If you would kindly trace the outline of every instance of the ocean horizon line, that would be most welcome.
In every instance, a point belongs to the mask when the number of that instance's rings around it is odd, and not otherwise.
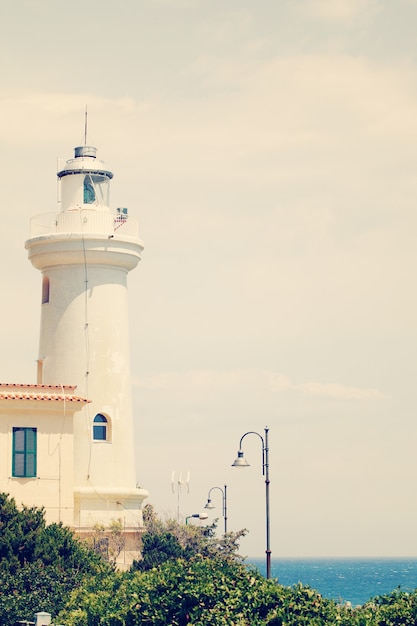
[[[284,560],[360,560],[376,560],[380,559],[389,560],[387,559],[396,560],[407,560],[405,559],[417,560],[417,554],[413,555],[390,555],[384,556],[366,555],[342,556],[341,555],[331,556],[323,555],[325,556],[281,556],[271,555],[271,560],[275,560],[279,559]],[[243,560],[258,560],[265,559],[265,553],[260,555],[252,556],[244,556]]]

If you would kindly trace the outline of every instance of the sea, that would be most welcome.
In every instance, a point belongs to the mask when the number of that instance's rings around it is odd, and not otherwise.
[[[332,599],[339,603],[349,603],[353,606],[362,605],[376,596],[387,594],[398,589],[405,591],[414,591],[417,587],[417,558],[311,558],[307,559],[296,558],[271,559],[271,576],[284,586],[293,586],[299,582],[316,590],[325,598]],[[262,575],[266,576],[266,567],[265,558],[246,558],[245,563],[256,567]]]

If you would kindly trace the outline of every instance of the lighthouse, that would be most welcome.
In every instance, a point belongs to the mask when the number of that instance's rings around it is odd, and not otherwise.
[[[126,531],[133,531],[142,525],[142,504],[148,493],[137,485],[135,462],[127,282],[128,273],[137,266],[143,249],[137,222],[125,208],[110,210],[110,187],[113,174],[97,156],[97,148],[85,145],[75,148],[74,156],[58,172],[60,211],[36,216],[31,220],[30,238],[25,243],[30,261],[42,275],[40,333],[37,366],[37,386],[62,389],[70,385],[85,402],[73,418],[73,491],[74,499],[73,524],[76,531],[87,532],[98,525],[109,527],[114,520],[121,520]]]

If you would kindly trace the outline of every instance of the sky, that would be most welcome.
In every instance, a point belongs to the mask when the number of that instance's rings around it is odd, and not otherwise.
[[[163,520],[202,513],[210,488],[227,486],[228,531],[249,530],[241,545],[241,554],[261,557],[265,551],[265,485],[262,473],[262,440],[257,434],[245,436],[242,446],[250,468],[232,469],[242,435],[269,431],[272,557],[357,556],[417,556],[417,426],[415,416],[416,345],[417,109],[417,0],[98,0],[63,2],[52,0],[0,0],[0,154],[3,225],[0,280],[0,381],[35,383],[39,332],[41,276],[29,263],[24,247],[32,215],[57,210],[56,174],[58,159],[69,159],[84,137],[84,110],[88,106],[88,141],[113,172],[111,207],[125,206],[138,221],[145,248],[139,266],[129,276],[129,306],[138,485],[150,491],[148,500]],[[213,490],[210,517],[223,527],[221,490]]]

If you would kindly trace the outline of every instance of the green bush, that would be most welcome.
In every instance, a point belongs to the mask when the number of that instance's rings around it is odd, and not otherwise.
[[[46,525],[43,509],[25,507],[18,509],[14,500],[6,495],[0,493],[0,625],[5,626],[13,626],[17,620],[33,620],[34,613],[42,610],[55,614],[64,607],[72,589],[81,584],[85,576],[93,574],[98,579],[111,571],[108,565],[82,542],[76,539],[71,531],[59,524]]]
[[[143,559],[135,563],[129,572],[118,572],[86,545],[74,537],[70,530],[58,524],[46,525],[43,510],[23,507],[20,511],[13,500],[0,493],[0,625],[13,626],[17,620],[32,620],[35,612],[42,610],[52,614],[54,622],[72,626],[319,626],[327,624],[341,626],[413,626],[417,624],[417,593],[407,593],[400,590],[375,598],[361,607],[353,609],[323,598],[317,591],[299,584],[293,587],[285,587],[272,580],[267,580],[256,570],[244,564],[238,552],[238,540],[246,532],[230,533],[218,539],[212,526],[206,529],[194,526],[185,526],[171,520],[163,523],[157,520],[152,508],[146,511],[148,530],[143,542]]]

